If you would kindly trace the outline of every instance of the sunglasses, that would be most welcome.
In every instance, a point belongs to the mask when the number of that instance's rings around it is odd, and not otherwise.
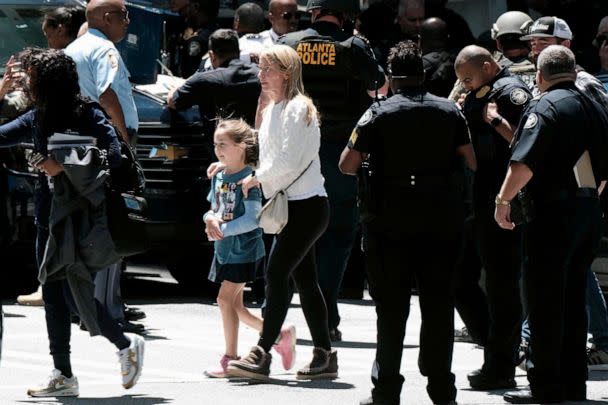
[[[600,48],[604,43],[604,42],[608,40],[608,33],[604,34],[602,34],[597,36],[592,42],[592,45],[597,48]]]
[[[111,14],[121,14],[123,20],[125,21],[129,19],[129,11],[127,10],[115,10],[113,11],[109,11],[105,13],[106,15]]]
[[[298,21],[302,16],[302,12],[298,11],[294,12],[284,12],[281,14],[281,18],[285,20],[297,19]]]

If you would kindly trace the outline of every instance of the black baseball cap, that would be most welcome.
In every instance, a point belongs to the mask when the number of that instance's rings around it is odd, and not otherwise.
[[[521,37],[521,40],[529,40],[533,38],[544,37],[554,37],[567,40],[571,40],[573,37],[572,31],[568,25],[564,20],[557,17],[549,16],[538,18],[529,28],[527,35]]]

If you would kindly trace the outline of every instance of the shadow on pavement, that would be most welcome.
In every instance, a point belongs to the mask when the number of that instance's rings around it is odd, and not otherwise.
[[[238,386],[245,386],[267,384],[278,385],[282,386],[312,389],[320,389],[343,390],[356,388],[353,384],[331,380],[287,380],[271,378],[265,381],[239,378],[229,378],[229,381],[233,387]]]
[[[150,405],[171,403],[174,400],[167,398],[153,397],[149,397],[138,394],[133,395],[125,395],[118,397],[101,398],[81,397],[57,398],[47,398],[35,399],[24,401],[17,401],[23,403],[58,404],[92,404],[101,405],[105,404],[112,405],[127,404]]]
[[[339,342],[332,342],[332,347],[339,348],[369,349],[375,349],[377,345],[375,342],[368,342],[346,341]],[[308,346],[313,347],[314,345],[311,340],[303,339],[297,339],[297,345]],[[412,345],[404,344],[403,347],[405,349],[411,349],[418,348],[418,345]]]
[[[5,318],[24,318],[27,316],[20,314],[6,313],[6,311],[4,314]]]

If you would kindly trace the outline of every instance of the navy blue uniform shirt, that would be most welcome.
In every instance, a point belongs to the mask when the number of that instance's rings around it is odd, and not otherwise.
[[[508,121],[513,129],[517,127],[523,111],[532,97],[530,91],[524,82],[503,68],[491,82],[480,88],[472,91],[467,95],[463,107],[463,112],[467,120],[477,160],[477,170],[475,175],[474,198],[476,204],[494,208],[494,198],[501,186],[508,167],[510,155],[509,142],[500,135],[493,126],[483,120],[483,110],[485,105],[493,100],[497,105],[499,114]]]
[[[578,186],[572,169],[585,150],[589,151],[594,174],[597,183],[608,178],[608,152],[605,148],[607,136],[605,132],[608,128],[608,114],[604,108],[592,99],[581,93],[573,82],[562,82],[551,87],[548,92],[543,93],[532,100],[525,112],[517,130],[511,157],[511,161],[525,163],[534,174],[527,187],[527,189],[535,199],[541,200],[551,194],[565,190],[575,190]]]

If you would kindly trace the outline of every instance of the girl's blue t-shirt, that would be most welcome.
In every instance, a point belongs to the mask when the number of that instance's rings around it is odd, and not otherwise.
[[[211,186],[207,199],[211,204],[211,209],[216,217],[227,223],[245,215],[245,206],[244,201],[256,201],[261,204],[262,196],[259,188],[250,189],[247,198],[243,196],[241,185],[237,183],[252,173],[252,167],[247,167],[239,172],[231,174],[220,172],[212,179]],[[247,263],[254,262],[264,257],[265,251],[262,236],[262,229],[258,227],[248,232],[227,236],[223,239],[214,242],[215,252],[215,257],[220,264],[235,263]]]

